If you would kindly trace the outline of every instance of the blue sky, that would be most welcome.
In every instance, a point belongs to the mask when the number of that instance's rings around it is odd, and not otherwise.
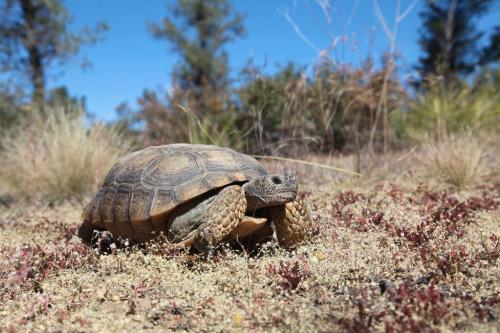
[[[327,53],[340,63],[348,63],[356,66],[370,55],[379,60],[382,53],[389,48],[389,41],[380,19],[384,17],[389,30],[393,29],[398,0],[316,0],[233,0],[234,8],[246,16],[244,23],[247,30],[247,36],[226,46],[230,57],[231,76],[237,81],[239,72],[250,58],[267,73],[272,73],[278,66],[292,61],[307,67],[318,61],[322,53]],[[92,26],[98,21],[106,21],[111,28],[105,35],[104,41],[94,46],[83,49],[79,57],[66,64],[63,71],[55,71],[59,75],[53,75],[48,79],[51,86],[66,85],[72,95],[85,96],[88,109],[99,120],[109,121],[115,118],[115,107],[123,101],[135,107],[137,99],[145,88],[161,90],[168,89],[172,70],[178,60],[166,41],[154,40],[147,30],[147,22],[160,22],[167,12],[167,6],[172,0],[68,0],[64,1],[74,20],[72,28],[76,30],[84,26]],[[414,0],[401,0],[399,13],[403,14],[411,5],[411,11],[399,22],[396,38],[396,50],[400,53],[403,75],[409,74],[419,55],[417,40],[420,21],[418,14],[424,5],[424,0],[417,0],[413,7]],[[494,5],[491,12],[479,23],[481,28],[489,28],[500,20],[498,5]],[[82,57],[88,58],[94,66],[83,71],[80,66]]]

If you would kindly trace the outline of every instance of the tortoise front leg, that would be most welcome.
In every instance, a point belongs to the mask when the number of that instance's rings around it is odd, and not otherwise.
[[[304,242],[309,237],[309,230],[312,222],[307,209],[302,200],[298,199],[280,206],[269,207],[269,214],[276,229],[276,234],[280,245],[287,248],[292,248]]]
[[[199,227],[196,232],[193,239],[193,246],[201,252],[205,252],[211,249],[229,235],[234,228],[240,223],[245,213],[247,205],[245,196],[241,186],[233,185],[225,188],[218,194],[211,204],[202,218],[203,223]]]

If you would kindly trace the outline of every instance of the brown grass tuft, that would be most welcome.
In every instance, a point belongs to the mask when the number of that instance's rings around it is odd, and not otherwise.
[[[83,117],[76,115],[69,115],[58,110],[53,110],[45,121],[36,117],[30,124],[22,126],[11,131],[2,138],[2,142],[4,149],[1,155],[1,165],[0,176],[10,189],[14,193],[21,197],[54,201],[79,198],[95,190],[108,170],[119,156],[130,149],[130,144],[126,142],[117,131],[100,124],[87,127]]]
[[[488,168],[485,162],[485,158],[488,153],[488,145],[470,133],[460,135],[452,136],[438,143],[426,143],[423,148],[422,160],[421,161],[426,168],[428,173],[442,179],[447,183],[459,189],[463,189],[476,182],[487,173]]]

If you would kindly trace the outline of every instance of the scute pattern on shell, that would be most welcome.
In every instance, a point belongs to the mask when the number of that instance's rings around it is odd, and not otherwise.
[[[130,238],[161,229],[166,216],[175,208],[181,204],[211,190],[225,186],[235,182],[243,182],[267,173],[264,167],[257,161],[251,157],[237,152],[232,149],[206,145],[173,144],[170,145],[150,147],[140,151],[131,153],[118,161],[110,170],[101,189],[85,209],[82,216],[84,220],[93,225],[110,231],[115,234]]]

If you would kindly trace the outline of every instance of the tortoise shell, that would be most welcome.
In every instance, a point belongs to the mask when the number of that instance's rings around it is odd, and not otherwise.
[[[267,171],[257,160],[228,148],[206,145],[179,144],[150,147],[130,154],[118,161],[110,170],[106,177],[102,187],[91,202],[85,208],[82,215],[85,224],[90,224],[92,228],[108,230],[115,235],[139,241],[148,241],[159,231],[166,231],[168,218],[174,209],[210,191],[235,183],[241,183],[262,175],[266,175]]]

